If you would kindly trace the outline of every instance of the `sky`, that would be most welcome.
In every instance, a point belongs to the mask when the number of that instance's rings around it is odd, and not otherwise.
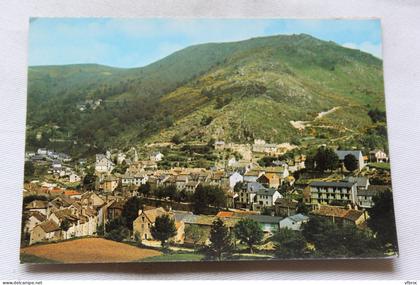
[[[156,19],[88,18],[32,18],[30,22],[29,45],[29,65],[56,65],[86,63],[94,63],[117,67],[138,67],[145,66],[188,46],[202,43],[215,42],[227,42],[243,40],[250,38],[283,34],[296,34],[305,33],[323,40],[333,41],[345,47],[362,50],[382,59],[381,34],[380,20],[376,19],[362,20],[334,20],[270,19]]]

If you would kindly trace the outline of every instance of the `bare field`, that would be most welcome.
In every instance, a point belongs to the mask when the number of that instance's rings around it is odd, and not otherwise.
[[[160,252],[155,250],[138,248],[130,245],[100,238],[87,238],[85,239],[81,239],[50,244],[36,245],[24,248],[21,249],[21,254],[26,254],[35,256],[64,263],[101,263],[128,262],[137,261],[145,258],[157,256],[163,254]]]

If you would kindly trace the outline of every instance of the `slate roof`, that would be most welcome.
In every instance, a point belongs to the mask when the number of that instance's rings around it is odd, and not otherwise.
[[[170,215],[170,213],[166,211],[161,207],[160,207],[158,208],[157,208],[149,210],[143,212],[152,223],[154,223],[157,217],[167,214],[168,215]]]
[[[256,221],[260,223],[267,224],[277,224],[283,219],[282,217],[265,215],[247,215],[246,217],[252,220]]]
[[[345,156],[349,154],[351,154],[356,157],[356,158],[358,161],[360,157],[363,157],[363,155],[361,151],[359,150],[353,150],[355,151],[347,150],[337,150],[335,151],[340,160],[344,160]]]
[[[348,210],[344,217],[346,219],[354,222],[358,220],[363,214],[363,212],[361,211],[356,210],[352,209],[351,209],[349,210]]]
[[[261,183],[257,182],[249,182],[251,183],[247,183],[246,187],[248,192],[249,191],[251,192],[253,191],[257,191],[261,189],[265,189],[265,188]]]
[[[316,215],[331,217],[337,217],[344,218],[347,213],[348,210],[335,206],[323,205],[318,209],[313,211],[312,213]]]
[[[39,200],[35,200],[29,203],[24,207],[27,209],[46,209],[48,204],[48,201]]]
[[[357,183],[358,186],[361,186],[366,187],[368,183],[369,180],[368,177],[362,176],[356,177],[350,176],[345,179],[345,181],[350,182]]]
[[[44,232],[48,233],[60,230],[59,226],[53,221],[52,220],[48,220],[39,224],[39,225],[43,230]]]
[[[311,188],[312,187],[331,187],[346,188],[350,188],[356,183],[352,182],[346,182],[342,181],[336,182],[315,181],[314,181],[309,184]]]
[[[298,202],[296,201],[290,200],[292,199],[277,198],[275,202],[275,204],[279,206],[279,207],[290,208],[296,208],[298,204]]]
[[[257,195],[262,195],[273,196],[276,191],[277,193],[277,190],[272,188],[268,189],[265,188],[258,190]]]
[[[42,222],[46,220],[46,216],[37,211],[33,211],[32,213],[31,211],[31,216],[35,217],[38,221]]]
[[[304,215],[299,213],[300,214],[293,215],[286,218],[290,219],[295,222],[300,222],[309,220],[309,217],[308,217]]]
[[[369,185],[367,189],[368,190],[359,190],[358,192],[358,196],[374,196],[382,192],[384,192],[388,190],[392,190],[391,186],[385,185]]]

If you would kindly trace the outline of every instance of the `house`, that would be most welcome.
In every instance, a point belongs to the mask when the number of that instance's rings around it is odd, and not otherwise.
[[[265,174],[273,174],[277,175],[280,179],[280,185],[283,184],[284,179],[288,177],[290,174],[287,166],[276,166],[274,167],[266,167],[263,169]]]
[[[45,221],[47,217],[39,212],[35,211],[31,212],[26,214],[30,215],[29,216],[26,222],[24,227],[24,231],[28,233],[32,231],[34,227],[41,223]]]
[[[373,197],[378,195],[383,192],[388,191],[392,191],[391,186],[387,185],[369,185],[366,190],[361,190],[357,192],[358,200],[358,205],[363,208],[367,209],[368,208],[372,208],[374,204],[373,199]]]
[[[119,178],[113,175],[107,175],[104,180],[103,183],[103,191],[109,193],[114,191],[118,186],[119,182]]]
[[[48,151],[46,150],[48,149],[42,148],[38,148],[37,153],[37,154],[42,156],[46,156]]]
[[[249,214],[251,215],[246,215],[246,218],[253,220],[259,223],[262,229],[265,234],[271,235],[278,231],[279,229],[280,222],[282,219],[282,217],[273,216],[265,215],[259,215]]]
[[[196,181],[190,181],[186,183],[184,189],[185,190],[188,192],[194,193],[199,185],[200,185],[200,182]]]
[[[93,192],[86,192],[81,196],[80,201],[80,203],[84,206],[90,206],[95,208],[100,206],[104,204],[105,202],[104,200],[95,193]]]
[[[258,182],[269,188],[273,188],[277,189],[280,185],[280,177],[274,173],[266,173],[257,178],[257,182]]]
[[[326,205],[319,205],[315,210],[311,212],[311,214],[329,219],[334,223],[343,224],[361,225],[366,220],[367,216],[366,212],[358,210],[352,209],[346,209],[341,207]]]
[[[117,155],[117,157],[116,161],[118,165],[121,165],[126,159],[126,154],[120,152]]]
[[[230,189],[234,189],[235,185],[239,182],[243,182],[243,177],[239,172],[236,172],[232,173],[229,177],[229,185]]]
[[[358,163],[358,170],[360,170],[364,168],[365,167],[365,163],[363,155],[361,151],[359,150],[336,150],[335,152],[337,155],[341,163],[344,163],[344,160],[347,155],[353,155],[356,159]]]
[[[95,172],[98,173],[111,173],[115,166],[113,162],[105,155],[101,154],[96,154],[95,168]]]
[[[61,231],[58,225],[54,222],[50,220],[47,220],[37,225],[36,225],[30,233],[30,239],[29,244],[31,245],[36,243],[50,241],[59,240],[60,238],[60,231]]]
[[[256,153],[263,153],[275,155],[277,152],[278,148],[276,144],[269,144],[264,141],[266,140],[259,139],[255,139],[252,147],[252,151]]]
[[[282,198],[282,195],[275,189],[272,188],[268,189],[264,188],[262,189],[261,189],[256,192],[255,201],[255,205],[257,209],[260,209],[264,207],[271,207],[275,205],[275,201],[279,198]]]
[[[107,220],[110,221],[115,219],[121,217],[123,209],[125,202],[121,200],[116,200],[110,204],[107,208]]]
[[[189,181],[189,176],[187,175],[178,175],[177,177],[176,175],[175,184],[178,191],[185,189],[186,186]]]
[[[343,180],[345,181],[353,183],[356,183],[357,191],[362,191],[367,189],[370,184],[369,179],[369,178],[364,176],[354,177],[351,176],[347,177]]]
[[[60,171],[62,167],[62,165],[60,161],[59,160],[55,160],[53,161],[51,166],[54,172]]]
[[[376,149],[369,152],[369,158],[370,162],[380,163],[387,162],[388,162],[388,158],[387,154],[382,150]]]
[[[223,150],[225,147],[225,142],[223,141],[215,141],[214,146],[215,150]]]
[[[309,217],[306,216],[302,214],[296,214],[282,219],[279,224],[280,228],[281,229],[286,228],[297,231],[302,229],[301,226],[309,221]]]
[[[251,189],[241,189],[238,194],[238,201],[236,204],[237,207],[247,208],[251,208],[253,203],[256,201],[256,193],[259,191],[256,189]]]
[[[227,163],[228,167],[232,167],[236,165],[237,163],[237,161],[235,157],[231,157],[228,161]]]
[[[309,184],[310,192],[310,202],[312,205],[321,204],[326,204],[337,203],[342,205],[353,204],[357,204],[357,184],[353,182],[348,182],[342,181],[336,182],[314,181]]]
[[[172,219],[175,221],[175,225],[177,229],[177,233],[175,237],[170,239],[177,243],[183,243],[184,235],[184,222],[181,220],[175,220],[175,214],[171,211],[167,211],[161,207],[152,209],[143,211],[139,209],[138,217],[134,220],[133,225],[133,230],[134,236],[138,236],[139,240],[153,240],[151,232],[151,227],[155,225],[156,218],[164,215],[168,215]]]
[[[153,152],[149,157],[150,161],[158,162],[163,160],[164,155],[161,152],[157,151],[158,152]]]
[[[81,193],[75,190],[65,190],[63,193],[64,195],[74,199],[80,199],[82,195]]]
[[[81,177],[75,173],[71,173],[69,176],[69,182],[73,183],[78,182],[82,181],[81,180]]]
[[[38,212],[44,215],[47,215],[48,203],[48,201],[40,200],[34,200],[29,203],[25,205],[25,210],[32,212]]]
[[[248,170],[243,176],[243,181],[246,182],[257,182],[258,177],[262,174],[259,170]]]
[[[298,202],[294,200],[285,198],[277,198],[279,199],[275,200],[275,214],[278,216],[288,216],[295,215],[297,212]]]

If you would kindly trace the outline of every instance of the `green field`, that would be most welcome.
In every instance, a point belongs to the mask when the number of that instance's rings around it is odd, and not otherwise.
[[[373,168],[381,169],[386,170],[390,170],[390,163],[369,163],[369,166]]]

